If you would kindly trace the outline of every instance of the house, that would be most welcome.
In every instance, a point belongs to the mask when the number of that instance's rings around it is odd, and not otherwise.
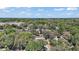
[[[55,35],[54,40],[57,40],[57,42],[59,38],[56,36]]]
[[[71,35],[69,31],[65,31],[64,30],[63,35],[68,36],[70,36]]]
[[[43,47],[45,47],[47,51],[52,51],[52,46],[48,44]]]
[[[36,33],[37,31],[40,35],[40,29],[38,29],[40,28],[36,29]]]
[[[1,29],[0,28],[0,32],[3,32],[5,30]]]
[[[43,46],[45,47],[47,51],[52,51],[53,46],[51,44],[49,40],[47,40],[47,45]]]
[[[44,36],[41,34],[39,36],[35,36],[35,40],[45,40]]]
[[[7,25],[5,24],[11,25],[15,25],[19,26],[24,23],[22,22],[0,22],[0,25]]]
[[[69,38],[71,35],[69,31],[64,31],[62,35],[63,38],[65,39],[69,39]]]
[[[36,36],[35,39],[36,40],[41,40],[39,39],[45,40],[45,38],[40,36]]]
[[[59,27],[57,26],[54,28],[57,30],[59,30]]]

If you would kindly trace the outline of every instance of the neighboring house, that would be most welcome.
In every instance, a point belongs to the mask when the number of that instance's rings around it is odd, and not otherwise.
[[[30,30],[28,29],[23,29],[27,32]]]
[[[35,40],[45,40],[44,36],[41,34],[39,35],[41,36],[35,36]]]
[[[59,38],[56,36],[55,35],[54,40],[57,40],[57,42]]]
[[[43,47],[45,47],[47,51],[52,51],[52,46],[48,44]]]
[[[64,31],[62,37],[66,39],[70,39],[69,38],[71,35],[69,31]]]
[[[65,31],[64,30],[63,35],[68,36],[70,36],[71,35],[69,31]]]
[[[57,30],[59,30],[59,27],[57,26],[54,28]]]
[[[40,29],[38,29],[40,28],[36,29],[36,30],[40,35]]]
[[[35,39],[36,40],[45,40],[45,38],[40,36],[36,36]]]
[[[49,40],[47,40],[47,45],[43,46],[45,47],[47,51],[52,51],[53,46],[51,44]]]
[[[2,29],[0,29],[0,32],[5,31]]]
[[[0,22],[0,25],[7,25],[5,24],[11,25],[15,25],[19,26],[24,23],[22,22]]]

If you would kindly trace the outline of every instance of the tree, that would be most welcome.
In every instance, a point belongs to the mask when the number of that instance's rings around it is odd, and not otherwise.
[[[16,49],[23,50],[24,50],[27,43],[29,41],[32,39],[32,33],[28,32],[20,32],[16,34],[14,41],[14,45],[13,46],[16,51]]]
[[[40,51],[44,50],[44,46],[45,42],[40,40],[36,41],[32,41],[34,40],[30,41],[29,41],[26,47],[26,50],[29,51]]]

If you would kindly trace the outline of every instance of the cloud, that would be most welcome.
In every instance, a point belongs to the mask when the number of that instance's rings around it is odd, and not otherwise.
[[[20,14],[25,14],[25,11],[21,11]]]
[[[63,8],[54,8],[55,11],[63,11],[65,9]]]
[[[15,11],[15,9],[13,8],[3,7],[5,8],[0,8],[0,11],[4,13],[7,13]]]
[[[66,13],[65,15],[67,16],[72,15],[74,14],[72,13]]]
[[[6,13],[10,12],[10,10],[4,9],[3,12],[8,12]]]
[[[0,9],[6,9],[8,7],[4,7],[0,6]]]
[[[66,9],[72,11],[79,9],[75,7],[70,7]]]
[[[79,17],[79,14],[75,14],[75,17]]]
[[[63,13],[61,17],[66,17],[69,18],[67,17],[72,18],[76,16],[74,12],[65,12],[67,13]]]
[[[52,17],[54,15],[50,14],[47,14],[47,17]]]
[[[26,18],[25,17],[29,18],[27,17],[32,17],[32,13],[27,13],[22,11],[22,12],[15,14],[15,18],[16,16],[19,17],[24,18],[22,17]]]
[[[43,17],[43,14],[39,13],[37,13],[33,16],[38,17]]]
[[[44,9],[40,8],[36,11],[44,11]]]
[[[31,16],[33,14],[31,13],[26,13],[26,16]]]
[[[36,16],[40,16],[41,14],[42,13],[37,13]]]

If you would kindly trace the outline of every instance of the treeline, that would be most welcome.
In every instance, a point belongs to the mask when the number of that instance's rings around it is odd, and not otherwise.
[[[4,22],[17,21],[27,21],[25,22],[32,20],[30,21],[35,20],[47,20],[45,21],[50,20],[66,20],[64,21],[68,20],[69,22],[69,20],[78,21],[79,18],[0,18],[0,22]]]

